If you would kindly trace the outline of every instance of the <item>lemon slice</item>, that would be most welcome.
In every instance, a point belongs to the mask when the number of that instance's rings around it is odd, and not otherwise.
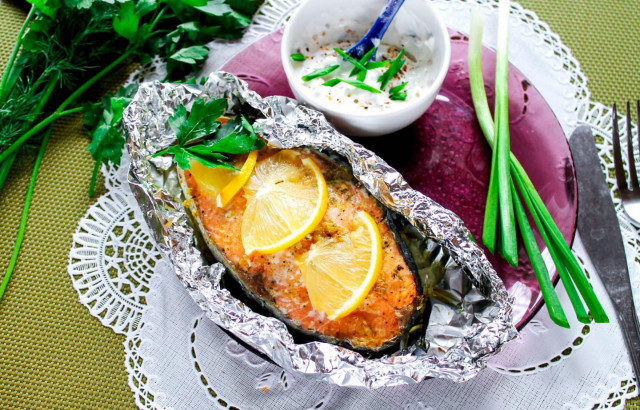
[[[216,201],[218,207],[225,207],[229,202],[243,187],[251,175],[257,161],[257,151],[251,151],[248,156],[239,172],[227,183],[217,196]]]
[[[314,245],[306,255],[299,262],[304,282],[312,305],[314,309],[325,313],[331,321],[345,316],[354,311],[364,300],[378,278],[382,265],[382,242],[380,233],[376,223],[368,213],[361,211],[355,216],[353,229],[347,234],[341,237],[323,240]]]
[[[242,167],[239,171],[220,167],[212,168],[207,167],[196,160],[191,160],[190,164],[191,168],[190,171],[196,181],[200,187],[208,191],[213,195],[216,195],[216,203],[218,207],[225,207],[229,202],[242,188],[249,178],[257,160],[257,151],[251,151],[247,157]]]
[[[241,226],[241,239],[246,254],[257,252],[263,254],[271,254],[287,248],[301,240],[316,227],[323,217],[327,207],[328,197],[327,186],[321,171],[311,158],[302,158],[300,154],[291,150],[283,150],[257,163],[251,176],[244,187],[244,191],[247,202]]]

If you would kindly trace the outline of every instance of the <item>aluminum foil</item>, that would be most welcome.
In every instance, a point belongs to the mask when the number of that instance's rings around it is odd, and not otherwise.
[[[129,182],[160,249],[172,262],[178,275],[190,294],[210,319],[288,371],[301,373],[342,386],[373,388],[414,383],[435,377],[461,382],[476,375],[506,342],[516,337],[517,333],[512,323],[511,301],[501,281],[479,247],[470,239],[469,232],[457,216],[424,195],[410,188],[401,175],[373,153],[334,130],[322,114],[286,97],[275,96],[263,98],[249,90],[245,82],[228,73],[217,72],[211,74],[203,86],[152,82],[143,84],[124,114],[124,123],[129,136],[128,147],[131,158]],[[284,148],[307,146],[336,151],[351,163],[355,177],[383,204],[405,216],[429,241],[429,246],[447,260],[442,278],[437,285],[439,297],[430,298],[431,314],[420,343],[381,358],[371,359],[345,348],[322,342],[296,344],[286,325],[278,319],[258,314],[234,297],[219,283],[226,269],[219,262],[208,266],[194,243],[194,229],[190,224],[175,168],[170,157],[150,157],[155,153],[174,143],[175,135],[167,123],[177,105],[188,104],[199,97],[207,98],[227,97],[230,113],[241,113],[254,118],[256,131],[272,145]]]

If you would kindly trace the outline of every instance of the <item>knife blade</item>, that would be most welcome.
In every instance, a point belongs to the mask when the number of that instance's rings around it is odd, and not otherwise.
[[[569,142],[575,167],[578,186],[578,216],[577,227],[586,250],[613,303],[631,359],[636,378],[640,381],[640,325],[634,305],[625,251],[616,213],[601,167],[590,126],[584,125],[576,128],[570,138]]]

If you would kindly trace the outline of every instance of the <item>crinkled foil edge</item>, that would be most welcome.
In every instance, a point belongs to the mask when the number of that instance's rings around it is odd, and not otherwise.
[[[373,153],[334,130],[322,114],[286,97],[275,96],[263,98],[249,90],[245,82],[228,73],[216,72],[211,74],[203,86],[153,82],[142,84],[124,115],[131,161],[129,182],[160,249],[173,263],[176,273],[190,294],[210,319],[265,355],[288,371],[299,372],[343,386],[372,388],[415,383],[434,377],[463,382],[475,376],[506,342],[516,337],[517,333],[512,323],[511,300],[503,284],[479,247],[472,240],[461,219],[426,196],[410,188],[401,175]],[[253,126],[270,144],[285,148],[305,146],[332,150],[344,156],[351,163],[355,177],[384,205],[402,214],[424,235],[438,242],[461,268],[457,270],[473,284],[473,292],[459,295],[463,309],[449,309],[443,305],[433,308],[426,337],[436,348],[427,350],[411,349],[407,352],[370,360],[349,349],[322,342],[296,344],[284,323],[277,319],[255,313],[220,286],[220,280],[226,269],[219,263],[207,266],[194,243],[194,232],[182,202],[179,184],[169,158],[150,158],[153,154],[175,142],[175,135],[168,125],[168,119],[178,105],[187,104],[197,98],[219,98],[225,96],[231,110],[254,109],[258,116]],[[458,278],[451,277],[452,293]],[[438,332],[448,335],[442,339]]]

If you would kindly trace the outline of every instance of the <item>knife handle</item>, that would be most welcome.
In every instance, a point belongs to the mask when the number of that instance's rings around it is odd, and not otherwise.
[[[623,312],[618,309],[618,318],[627,345],[635,376],[636,376],[637,381],[640,376],[640,323],[638,320],[636,309],[632,307],[629,311]]]

